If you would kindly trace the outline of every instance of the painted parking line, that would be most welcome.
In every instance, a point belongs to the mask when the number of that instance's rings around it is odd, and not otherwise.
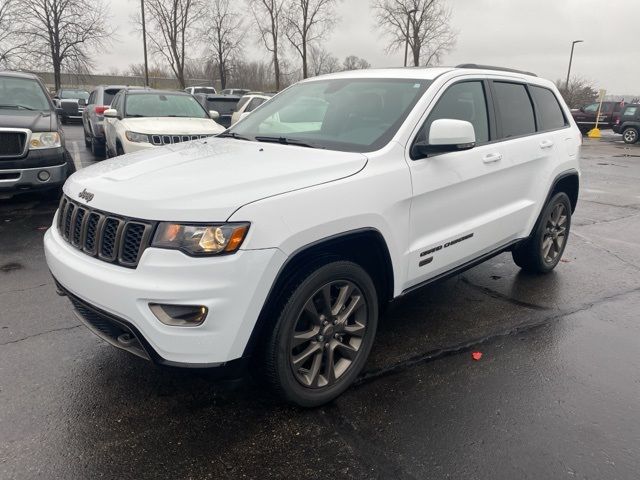
[[[72,157],[77,171],[83,168],[81,160],[77,141],[73,141],[72,144]]]

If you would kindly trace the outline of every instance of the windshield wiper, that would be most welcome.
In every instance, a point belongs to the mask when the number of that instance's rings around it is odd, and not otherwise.
[[[24,105],[18,104],[0,104],[0,108],[12,108],[28,110],[33,111],[37,109],[35,109]]]
[[[242,136],[235,132],[232,132],[226,131],[220,134],[216,137],[230,138],[241,140],[250,141],[252,141],[252,139],[248,137]]]
[[[311,148],[323,148],[311,144],[301,140],[293,139],[281,136],[280,137],[272,136],[256,136],[254,140],[261,142],[279,143],[285,145],[292,145]]]

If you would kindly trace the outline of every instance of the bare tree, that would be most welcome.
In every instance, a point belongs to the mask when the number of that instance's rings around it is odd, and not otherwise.
[[[367,69],[371,68],[371,64],[364,59],[365,58],[360,58],[354,55],[351,55],[346,57],[343,63],[343,70],[350,70]]]
[[[302,74],[303,78],[308,78],[308,60],[310,47],[325,36],[335,25],[335,21],[333,13],[338,0],[290,0],[286,14],[286,34],[287,38],[293,47],[301,57],[302,65]]]
[[[312,75],[315,76],[336,72],[341,70],[340,64],[337,58],[329,52],[318,46],[311,46],[309,53],[309,67]]]
[[[285,9],[285,0],[248,0],[249,6],[253,14],[255,22],[258,28],[260,40],[268,51],[272,54],[272,60],[276,91],[280,90],[280,64],[279,53],[282,40],[281,35],[283,26]]]
[[[145,0],[147,27],[147,36],[152,54],[165,60],[169,65],[182,88],[186,87],[185,68],[185,63],[187,55],[186,50],[196,44],[197,24],[201,19],[202,7],[202,0]],[[133,20],[141,26],[141,18],[137,14]]]
[[[61,71],[87,71],[92,65],[90,52],[107,44],[114,32],[109,28],[108,11],[102,0],[19,0],[15,18],[16,30],[26,42],[26,49],[33,62],[49,64],[53,68],[55,88],[61,88]]]
[[[16,16],[18,3],[17,0],[0,0],[0,68],[10,68],[13,64],[13,60],[19,58],[20,54],[24,52],[25,42],[16,32]]]
[[[449,25],[451,10],[443,0],[374,0],[373,8],[376,13],[378,23],[390,41],[387,51],[396,51],[404,47],[407,41],[415,67],[421,64],[427,66],[437,64],[441,61],[443,55],[452,50],[455,45],[457,34]]]
[[[233,0],[209,0],[209,6],[205,16],[206,19],[204,33],[213,52],[214,60],[217,66],[221,87],[222,89],[226,88],[227,82],[233,61],[235,57],[241,50],[244,37],[243,21],[242,16],[231,8]]]
[[[568,106],[571,108],[578,108],[594,102],[598,99],[598,92],[590,82],[583,78],[579,77],[572,77],[568,85],[567,85],[565,80],[557,80],[556,85]]]

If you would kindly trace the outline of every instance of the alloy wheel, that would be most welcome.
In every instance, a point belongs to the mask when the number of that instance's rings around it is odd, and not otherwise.
[[[290,343],[290,365],[298,382],[307,388],[323,388],[333,385],[345,374],[358,358],[367,328],[368,306],[364,295],[355,283],[345,280],[337,280],[329,283],[320,288],[307,300],[294,325]]]
[[[545,263],[550,264],[556,261],[559,255],[562,253],[566,240],[568,217],[565,205],[562,203],[557,203],[551,211],[547,219],[541,247],[542,249],[542,256]]]
[[[634,143],[638,140],[638,135],[637,131],[631,128],[630,128],[624,131],[623,138],[626,143]]]

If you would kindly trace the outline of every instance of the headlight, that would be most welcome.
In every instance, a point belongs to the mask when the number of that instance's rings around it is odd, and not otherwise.
[[[125,135],[128,141],[138,143],[150,143],[149,141],[149,137],[147,134],[143,134],[130,131],[125,131]]]
[[[37,133],[32,133],[29,145],[29,148],[32,150],[52,148],[61,147],[61,140],[60,135],[56,132],[35,132]]]
[[[163,222],[159,225],[151,245],[157,247],[181,250],[190,255],[211,255],[235,252],[241,245],[249,228],[249,223],[233,223],[214,225],[187,225]]]

